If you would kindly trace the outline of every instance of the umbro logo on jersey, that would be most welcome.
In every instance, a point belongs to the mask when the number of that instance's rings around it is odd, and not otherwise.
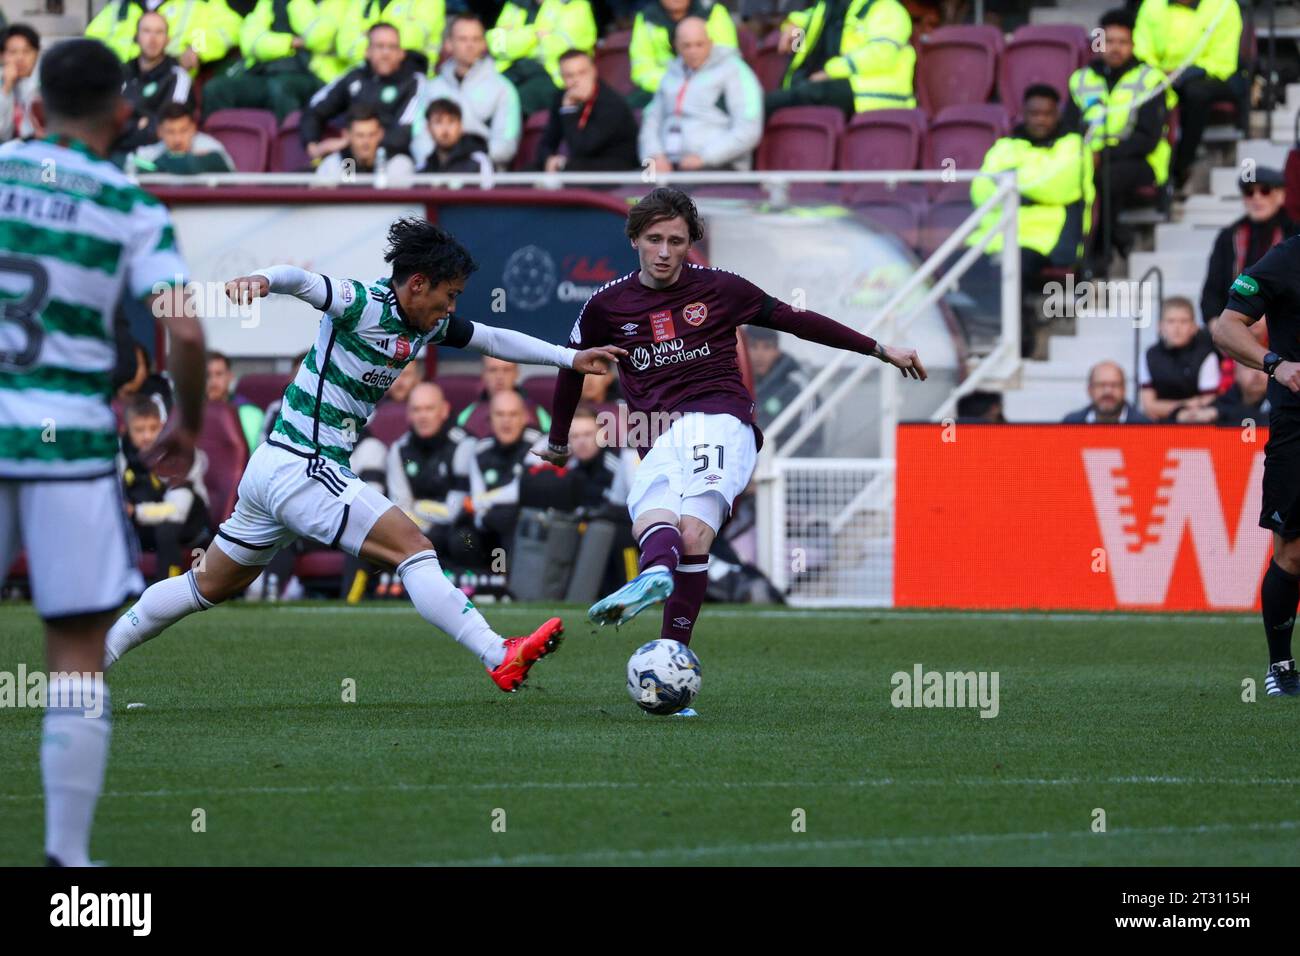
[[[620,327],[623,332],[628,335],[634,334],[638,330],[638,325],[634,323],[627,323]]]
[[[715,474],[711,474],[705,477],[706,482],[710,484],[715,483],[721,480],[721,476]]]
[[[679,628],[689,628],[693,622],[688,618],[679,616],[673,619],[672,624]]]

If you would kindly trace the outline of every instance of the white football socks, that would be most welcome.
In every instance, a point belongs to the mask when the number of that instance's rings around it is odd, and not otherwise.
[[[397,567],[396,571],[411,601],[424,619],[447,633],[472,652],[490,669],[499,666],[505,658],[504,641],[491,628],[469,599],[447,579],[433,550],[425,550],[409,557]]]
[[[147,588],[138,601],[114,623],[106,638],[104,668],[106,672],[126,652],[151,639],[173,624],[192,613],[210,608],[212,604],[201,596],[195,583],[193,570],[185,574],[165,579]]]
[[[65,866],[89,866],[89,839],[95,808],[102,787],[111,733],[111,723],[107,689],[100,680],[94,689],[80,674],[70,674],[49,683],[49,705],[43,719],[41,767],[45,801],[46,830],[45,853]],[[55,704],[79,701],[79,705],[59,707]],[[98,695],[94,705],[85,693]]]

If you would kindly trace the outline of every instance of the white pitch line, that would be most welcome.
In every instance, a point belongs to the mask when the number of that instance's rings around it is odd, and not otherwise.
[[[1108,838],[1155,835],[1205,835],[1224,832],[1293,830],[1300,827],[1300,821],[1260,821],[1246,824],[1211,824],[1189,827],[1116,828],[1100,835],[1088,829],[1065,831],[1045,831],[1021,833],[970,833],[805,841],[792,840],[764,843],[711,845],[681,848],[674,848],[578,851],[573,853],[545,853],[520,855],[509,857],[496,856],[416,864],[422,866],[541,865],[565,863],[657,862],[681,859],[699,859],[729,855],[748,855],[768,853],[802,853],[829,850],[856,850],[938,846],[956,844],[1040,841],[1089,837],[1103,841]]]
[[[777,608],[712,608],[705,606],[703,617],[736,618],[806,619],[852,620],[880,618],[892,621],[924,620],[1013,621],[1071,623],[1134,622],[1221,625],[1227,624],[1258,625],[1258,616],[1250,613],[1231,615],[1119,612],[1099,612],[1095,613],[1055,612],[912,611],[900,609],[820,609],[800,610]],[[319,614],[399,614],[417,616],[415,610],[407,607],[331,606],[314,607],[302,605],[286,606],[271,606],[273,610],[286,613]],[[544,612],[536,608],[483,604],[478,609],[490,615],[510,614],[535,617]],[[586,625],[586,621],[578,621],[574,626]]]
[[[1103,786],[1126,785],[1221,786],[1298,786],[1300,778],[1212,778],[1157,776],[1126,776],[1097,779],[1071,778],[997,778],[905,779],[883,778],[837,781],[691,781],[672,783],[671,790],[825,789],[846,788],[955,786]],[[131,791],[106,791],[100,799],[166,798],[190,795],[217,796],[255,795],[324,795],[336,793],[403,792],[473,792],[511,790],[625,790],[644,789],[647,785],[641,781],[500,781],[481,783],[404,783],[367,785],[333,784],[322,786],[218,787],[171,788]],[[42,792],[24,794],[0,794],[0,802],[26,802],[43,800]]]

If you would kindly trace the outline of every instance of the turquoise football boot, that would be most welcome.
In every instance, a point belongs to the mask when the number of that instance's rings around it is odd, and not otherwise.
[[[671,595],[674,585],[672,572],[661,565],[654,565],[611,594],[593,604],[588,613],[590,621],[603,626],[609,624],[621,625],[627,623],[646,608],[664,601]]]

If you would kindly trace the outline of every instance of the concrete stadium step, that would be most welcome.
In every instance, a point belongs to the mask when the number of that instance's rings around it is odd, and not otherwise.
[[[1177,277],[1203,273],[1208,263],[1208,249],[1203,253],[1199,251],[1178,252],[1159,250],[1152,252],[1133,252],[1129,258],[1129,274],[1132,279],[1136,280],[1143,276],[1148,269],[1154,266],[1159,268],[1166,280]]]
[[[1060,422],[1068,413],[1088,405],[1085,371],[1085,377],[1066,382],[1034,382],[1032,386],[1016,391],[1009,391],[1003,395],[1004,414],[1008,422]]]
[[[1187,253],[1197,252],[1208,259],[1218,229],[1207,227],[1199,227],[1180,222],[1159,224],[1155,227],[1154,238],[1156,252]]]
[[[1280,170],[1284,168],[1287,155],[1294,141],[1294,128],[1287,130],[1286,138],[1278,142],[1262,139],[1247,139],[1239,141],[1236,145],[1236,161],[1238,169],[1245,160],[1251,160],[1258,166],[1273,167]]]
[[[1234,221],[1242,215],[1240,196],[1224,197],[1202,194],[1197,194],[1188,198],[1183,205],[1180,222],[1193,226],[1222,228]]]
[[[1062,23],[1083,25],[1090,28],[1097,24],[1103,14],[1115,5],[1111,0],[1071,0],[1067,4],[1060,6],[1035,6],[1029,10],[1029,22],[1033,24],[1058,24]]]

